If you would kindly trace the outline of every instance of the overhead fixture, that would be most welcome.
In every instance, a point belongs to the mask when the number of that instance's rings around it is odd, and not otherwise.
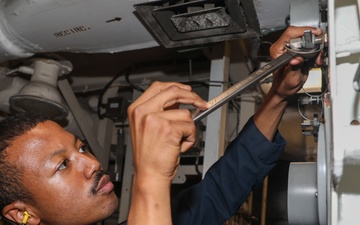
[[[1,67],[0,69],[0,115],[5,114],[3,115],[9,114],[11,113],[10,108],[9,101],[10,97],[16,94],[20,91],[22,87],[28,83],[27,81],[19,77],[16,77],[4,76],[5,73],[1,71]]]
[[[32,74],[30,82],[21,89],[19,93],[13,96],[9,99],[11,109],[17,112],[31,111],[45,114],[55,120],[61,120],[66,118],[69,113],[69,111],[65,104],[61,95],[57,88],[57,84],[59,76],[71,72],[72,66],[70,62],[66,61],[61,61],[61,62],[49,59],[34,59],[30,67],[27,71]]]
[[[180,1],[163,0],[159,1],[153,1],[134,5],[139,17],[150,30],[166,48],[182,47],[187,46],[199,46],[229,40],[233,40],[242,38],[259,37],[261,33],[260,27],[254,2],[253,0],[243,0],[240,2],[237,0],[210,0]]]

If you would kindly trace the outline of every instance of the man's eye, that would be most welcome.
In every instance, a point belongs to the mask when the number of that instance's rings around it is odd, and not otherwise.
[[[79,151],[80,153],[84,153],[89,151],[89,147],[85,144],[81,146],[80,145]]]
[[[69,161],[68,160],[64,160],[58,168],[58,171],[61,171],[67,168],[68,166]]]

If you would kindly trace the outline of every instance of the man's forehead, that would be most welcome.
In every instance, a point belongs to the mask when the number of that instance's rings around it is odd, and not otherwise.
[[[30,146],[29,147],[40,142],[44,142],[52,140],[56,140],[58,135],[65,135],[66,131],[62,128],[56,123],[52,121],[49,120],[38,124],[37,125],[18,137],[13,140],[12,145],[26,144]]]
[[[64,143],[73,140],[73,135],[67,132],[57,124],[52,121],[47,121],[38,124],[27,132],[20,136],[14,139],[11,144],[7,150],[7,154],[10,160],[16,160],[23,164],[32,163],[38,163],[42,164],[53,152],[58,150],[64,147]]]

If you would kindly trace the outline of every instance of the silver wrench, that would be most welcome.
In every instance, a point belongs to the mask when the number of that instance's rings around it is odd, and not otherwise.
[[[203,118],[232,99],[238,95],[243,91],[252,85],[264,78],[284,65],[290,62],[294,57],[300,56],[305,58],[309,58],[314,57],[322,48],[323,37],[316,38],[317,39],[308,35],[308,30],[306,32],[303,39],[296,39],[296,42],[292,42],[286,46],[287,50],[284,54],[273,60],[249,75],[248,77],[240,81],[229,88],[216,97],[207,102],[210,106],[208,109],[201,111],[197,109],[193,112],[192,116],[194,122],[196,122]],[[309,42],[310,41],[314,43],[311,49],[307,47]],[[300,47],[292,47],[297,46],[300,41]],[[312,40],[308,40],[310,37]]]

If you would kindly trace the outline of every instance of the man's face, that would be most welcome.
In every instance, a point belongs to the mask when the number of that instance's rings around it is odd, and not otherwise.
[[[113,190],[113,185],[109,180],[109,176],[100,172],[102,169],[98,161],[87,150],[86,146],[78,139],[57,124],[51,121],[47,121],[38,125],[28,132],[14,140],[12,144],[7,150],[8,155],[7,159],[12,163],[20,165],[24,172],[23,181],[24,185],[31,193],[35,201],[31,204],[37,211],[38,215],[44,224],[49,224],[54,225],[58,224],[67,225],[75,224],[79,225],[84,224],[90,224],[103,219],[111,215],[117,207],[117,197]]]

